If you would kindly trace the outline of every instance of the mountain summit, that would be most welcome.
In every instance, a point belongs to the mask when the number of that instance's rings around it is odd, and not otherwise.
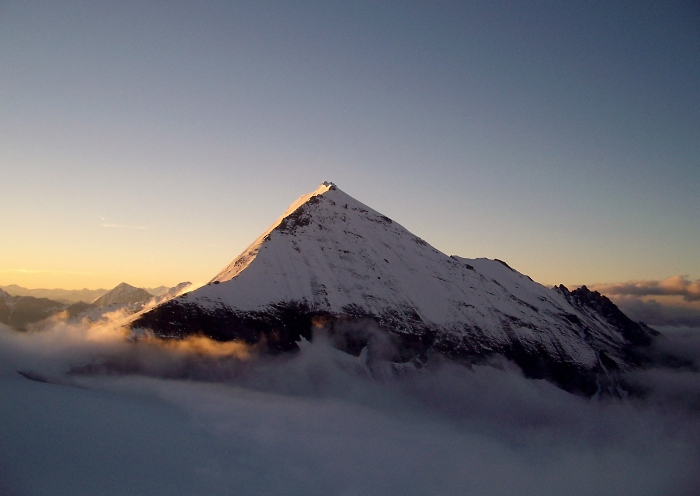
[[[153,297],[154,296],[143,289],[132,286],[124,282],[123,282],[93,301],[92,304],[97,307],[105,307],[113,305],[123,305],[145,301]]]
[[[163,338],[179,338],[200,333],[220,341],[239,340],[264,347],[273,352],[295,350],[301,337],[311,340],[319,332],[328,336],[335,347],[358,356],[366,346],[369,358],[421,366],[433,356],[445,355],[471,364],[501,355],[517,363],[529,377],[549,379],[567,390],[589,394],[618,388],[617,374],[640,365],[643,348],[650,343],[657,332],[627,319],[607,298],[584,288],[570,292],[564,287],[546,288],[498,260],[468,259],[445,255],[397,223],[341,191],[333,183],[325,182],[317,190],[298,199],[278,220],[205,286],[158,306],[132,323],[132,328],[144,328]]]

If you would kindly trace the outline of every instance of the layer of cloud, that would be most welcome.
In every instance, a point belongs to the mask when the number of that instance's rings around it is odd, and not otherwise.
[[[691,306],[676,305],[661,303],[653,299],[643,300],[637,296],[619,295],[613,297],[616,304],[621,310],[633,320],[653,326],[699,327],[700,327],[700,308]]]
[[[686,301],[700,301],[700,280],[690,281],[686,276],[676,275],[660,281],[654,280],[632,281],[623,283],[605,284],[592,286],[591,289],[596,290],[606,295],[658,296],[661,295],[678,296],[682,296]]]
[[[694,372],[650,371],[635,378],[651,387],[647,400],[591,400],[570,395],[548,383],[526,379],[508,362],[469,369],[445,359],[431,361],[426,368],[391,374],[389,363],[368,365],[365,356],[353,357],[333,349],[323,338],[303,343],[300,354],[261,358],[251,349],[199,339],[165,345],[155,340],[128,341],[116,325],[91,326],[56,322],[52,329],[23,335],[0,327],[0,391],[4,404],[0,415],[0,473],[6,494],[208,494],[212,495],[283,494],[453,494],[692,495],[700,483],[700,417],[689,398],[700,398],[700,382]],[[671,337],[662,345],[669,349],[700,350],[698,335],[688,333]],[[17,370],[33,373],[33,382],[17,374]]]

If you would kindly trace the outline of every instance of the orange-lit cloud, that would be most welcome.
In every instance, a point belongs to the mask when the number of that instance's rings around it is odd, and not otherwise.
[[[145,338],[145,342],[155,346],[161,346],[166,349],[175,351],[181,353],[201,356],[222,357],[233,357],[241,359],[251,359],[253,347],[241,342],[234,341],[224,342],[218,342],[204,336],[192,336],[185,339],[179,340],[166,340],[155,338]]]
[[[607,295],[650,296],[658,296],[662,295],[671,296],[681,296],[687,301],[700,301],[700,280],[692,281],[688,280],[686,276],[676,275],[660,281],[652,280],[632,281],[621,283],[594,285],[590,288]]]
[[[221,343],[202,336],[193,336],[182,340],[157,338],[147,333],[142,333],[138,336],[131,334],[126,326],[134,317],[127,308],[101,314],[95,321],[89,318],[71,319],[65,314],[56,315],[32,326],[28,333],[0,332],[0,342],[9,340],[19,356],[27,354],[51,359],[40,367],[33,361],[22,365],[22,370],[32,370],[45,377],[63,377],[65,373],[74,378],[107,374],[127,375],[134,374],[157,377],[220,381],[224,381],[236,376],[253,362],[257,348],[240,342]]]
[[[653,326],[694,327],[700,328],[700,308],[698,305],[682,304],[669,304],[652,299],[642,300],[640,297],[631,295],[618,295],[613,297],[616,305],[627,315],[635,321],[640,321]]]
[[[149,228],[147,226],[139,225],[129,225],[113,223],[107,221],[104,217],[100,217],[101,222],[99,227],[108,228],[125,229],[144,230]]]

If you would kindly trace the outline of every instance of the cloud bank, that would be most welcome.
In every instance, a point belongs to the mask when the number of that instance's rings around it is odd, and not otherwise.
[[[692,281],[685,276],[677,275],[660,281],[656,280],[634,281],[619,283],[594,285],[589,287],[611,298],[622,311],[635,321],[640,321],[652,326],[695,327],[700,328],[700,280]]]
[[[640,321],[653,326],[695,327],[700,328],[700,308],[690,306],[674,305],[659,302],[653,299],[646,300],[633,296],[615,296],[614,301],[622,311],[635,321]]]
[[[322,339],[302,343],[301,353],[272,357],[259,357],[253,349],[231,344],[223,347],[204,339],[166,344],[154,340],[128,341],[116,326],[71,325],[59,322],[50,330],[23,335],[0,327],[0,446],[0,493],[18,496],[34,494],[183,494],[232,495],[285,494],[294,495],[339,494],[620,495],[693,495],[700,483],[700,413],[690,398],[699,398],[700,383],[696,372],[647,371],[635,377],[651,387],[648,399],[592,400],[570,395],[548,383],[525,379],[515,366],[505,361],[469,369],[445,359],[432,361],[424,369],[391,373],[390,363],[374,363],[339,352]],[[681,339],[671,336],[663,346],[682,348],[692,360],[700,358],[700,339],[690,333]],[[21,376],[16,370],[35,373],[33,381]]]
[[[686,276],[676,275],[660,281],[651,280],[639,281],[632,281],[623,283],[605,284],[597,285],[590,287],[603,294],[610,295],[659,296],[657,295],[681,296],[687,301],[700,301],[700,280],[692,281],[688,280]]]

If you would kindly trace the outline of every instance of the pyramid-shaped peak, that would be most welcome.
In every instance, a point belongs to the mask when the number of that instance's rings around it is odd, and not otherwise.
[[[363,238],[367,227],[379,223],[392,223],[391,219],[370,208],[339,189],[334,183],[325,181],[315,190],[299,198],[266,230],[234,260],[209,282],[215,283],[227,281],[235,277],[250,265],[264,245],[270,245],[270,240],[282,235],[316,240],[327,239],[333,229],[347,237]],[[404,229],[395,223],[394,229]],[[300,249],[295,242],[295,250]],[[405,233],[411,237],[410,233]]]
[[[545,288],[498,260],[450,258],[395,222],[338,189],[333,183],[324,182],[314,191],[301,197],[266,231],[205,286],[156,307],[133,323],[164,337],[183,337],[200,332],[220,341],[235,340],[264,345],[274,352],[296,349],[300,338],[311,340],[318,327],[341,349],[357,356],[366,347],[372,356],[374,331],[386,333],[378,346],[402,364],[409,360],[421,365],[435,352],[463,358],[470,363],[495,354],[513,360],[531,377],[544,378],[590,395],[604,387],[616,389],[608,374],[610,370],[627,371],[635,366],[634,346],[651,342],[649,331],[637,324],[609,319],[610,309],[599,310],[600,305],[589,305],[561,292]]]
[[[110,291],[119,291],[137,289],[139,289],[125,282],[121,282]]]
[[[117,304],[123,304],[136,303],[150,299],[152,295],[143,289],[132,286],[124,282],[122,282],[114,288],[92,302],[93,305],[102,307]]]

